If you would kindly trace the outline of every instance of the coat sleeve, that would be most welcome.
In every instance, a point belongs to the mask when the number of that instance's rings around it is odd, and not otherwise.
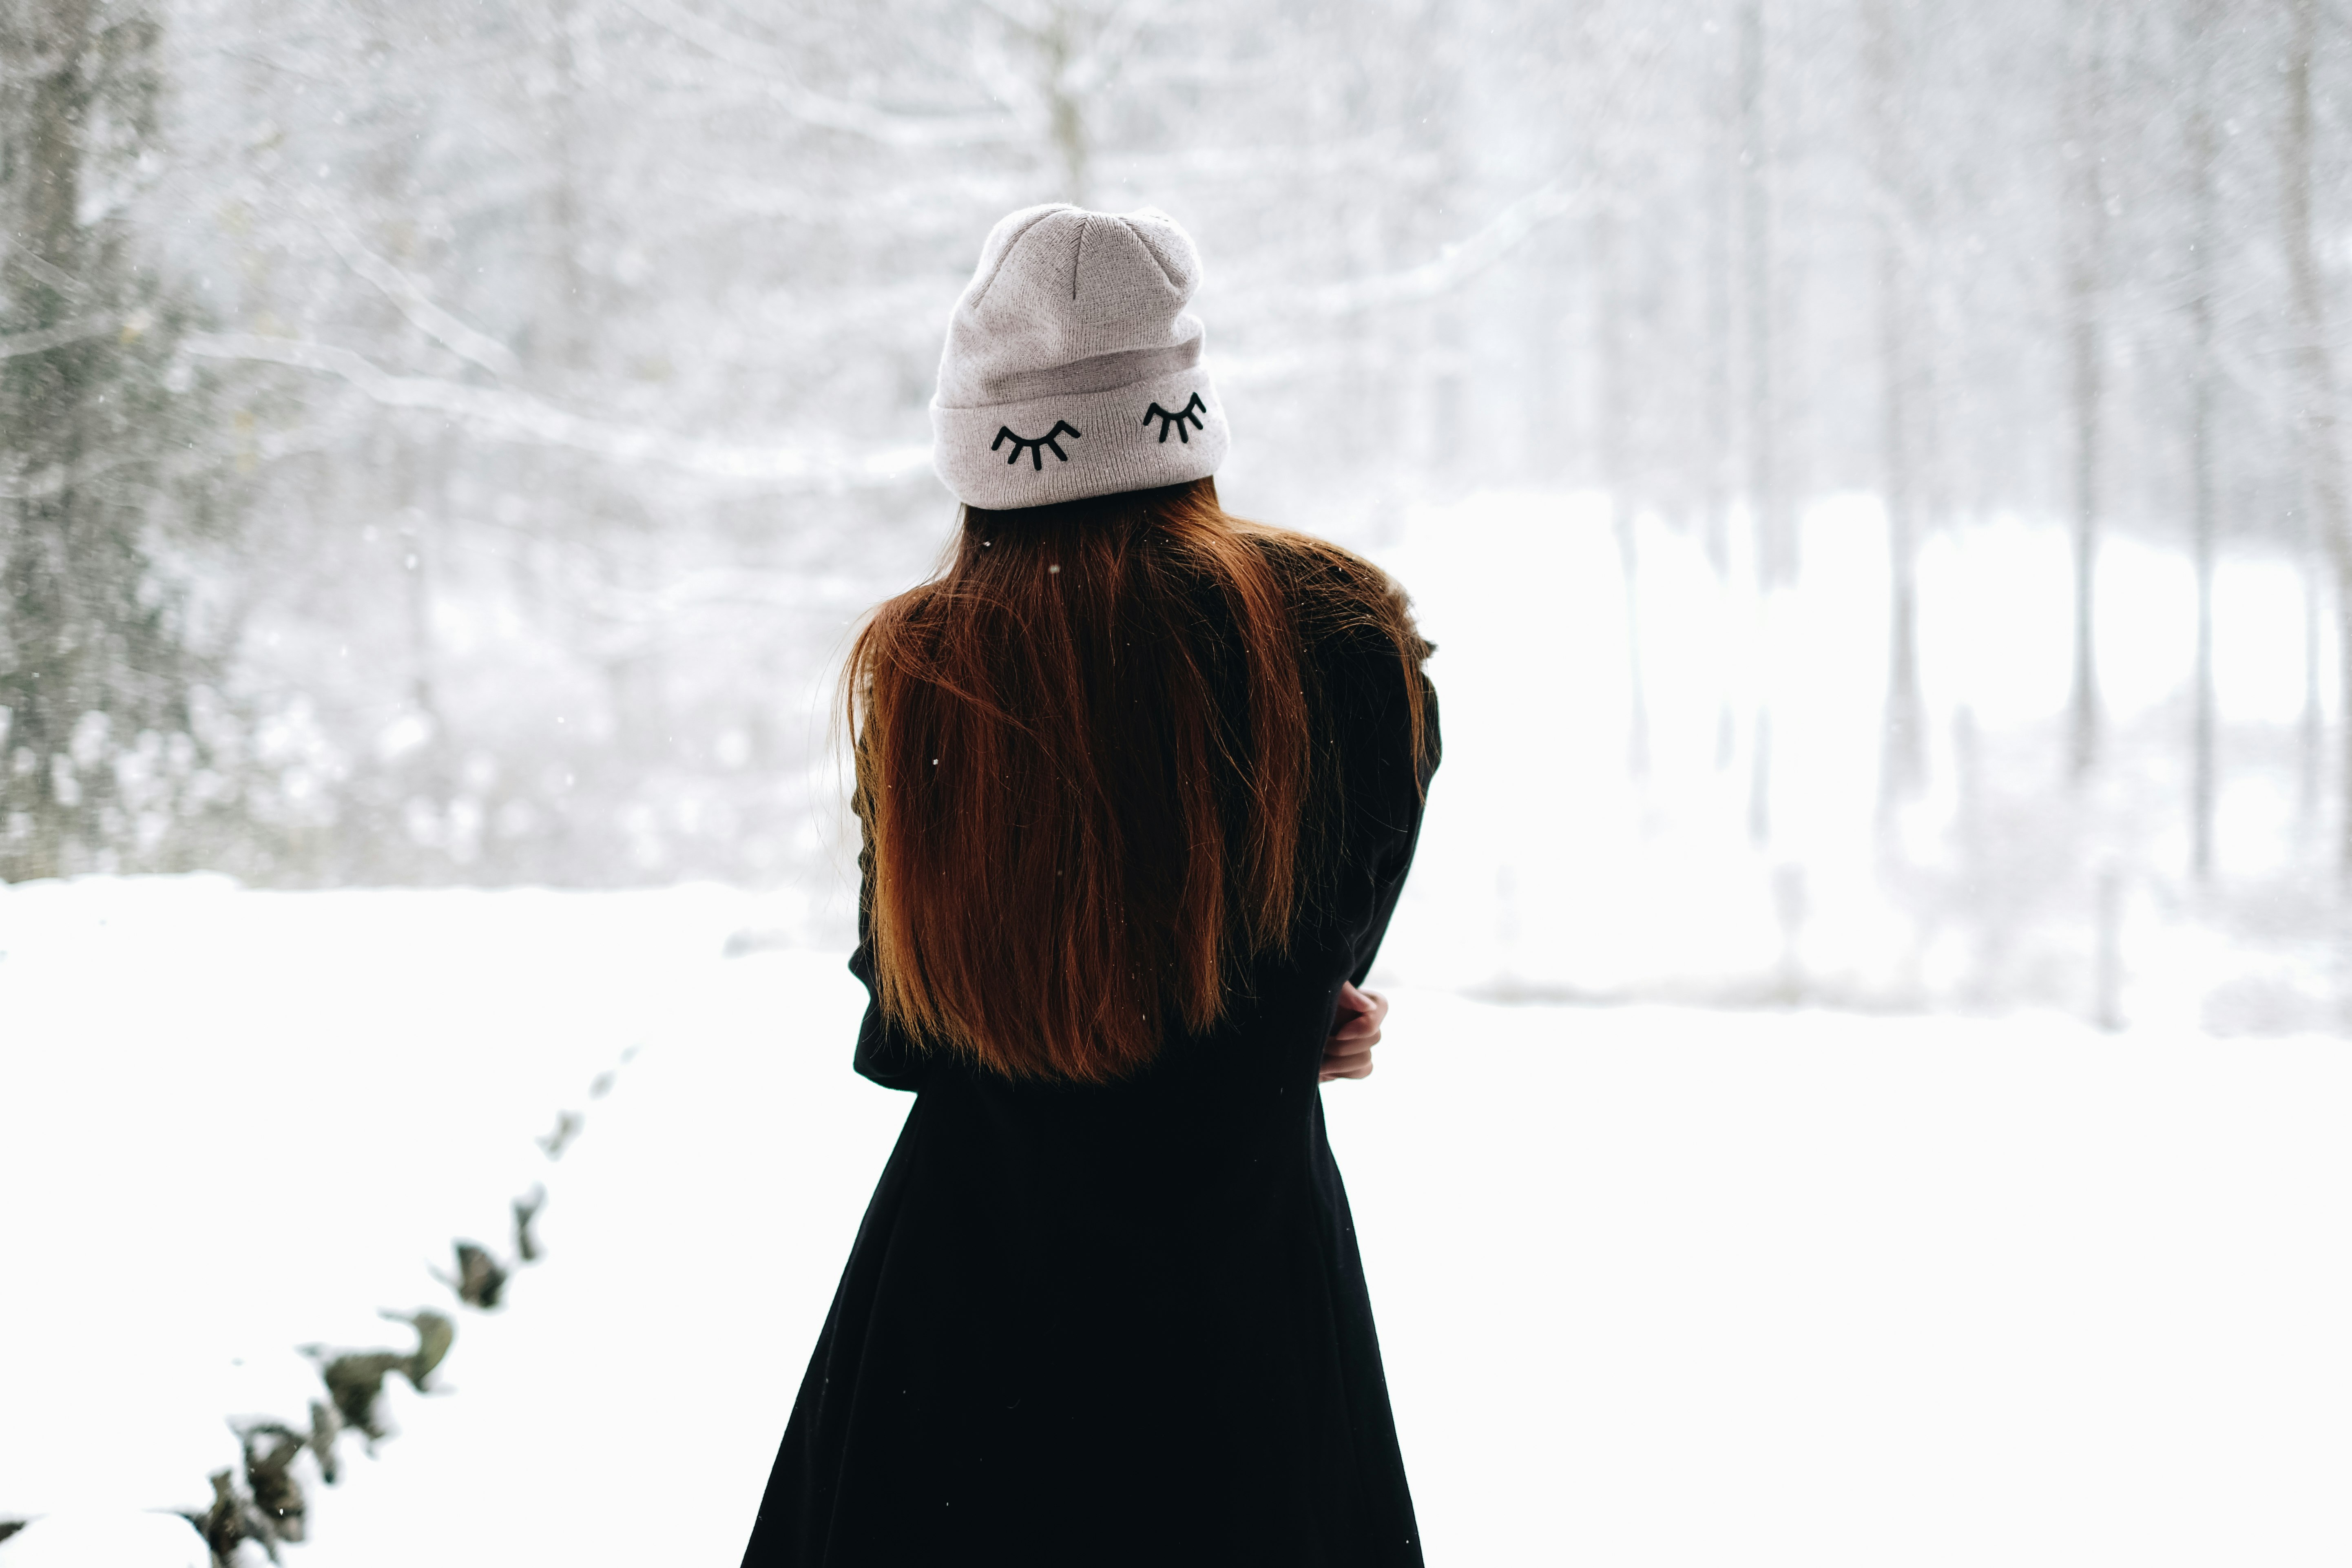
[[[1395,858],[1380,871],[1371,918],[1366,931],[1356,946],[1356,963],[1349,976],[1350,983],[1360,988],[1368,978],[1396,908],[1415,850],[1423,810],[1417,801],[1413,809],[1412,825]]]
[[[857,1073],[887,1088],[915,1092],[921,1088],[930,1064],[929,1053],[887,1018],[880,1005],[872,954],[872,847],[870,833],[861,812],[860,882],[858,902],[858,943],[847,966],[866,989],[869,1000],[859,1030],[852,1064]]]
[[[1369,810],[1355,813],[1369,840],[1356,853],[1370,869],[1373,885],[1369,919],[1354,942],[1351,983],[1360,987],[1368,977],[1394,912],[1412,861],[1424,813],[1424,794],[1442,757],[1438,702],[1434,688],[1417,668],[1410,677],[1422,682],[1423,714],[1421,753],[1414,757],[1402,671],[1392,650],[1384,649],[1358,691],[1362,694],[1355,707],[1360,719],[1349,724],[1353,743],[1370,753],[1362,776],[1370,780]]]

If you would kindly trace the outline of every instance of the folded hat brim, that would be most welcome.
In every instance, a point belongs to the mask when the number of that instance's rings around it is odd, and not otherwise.
[[[956,408],[931,404],[935,468],[945,483],[964,503],[992,510],[1009,510],[1175,484],[1213,475],[1226,455],[1229,440],[1223,408],[1203,367],[1195,366],[1106,391],[1052,395],[983,407]]]

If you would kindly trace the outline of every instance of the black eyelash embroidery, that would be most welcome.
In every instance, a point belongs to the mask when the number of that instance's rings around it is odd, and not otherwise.
[[[1083,433],[1066,422],[1057,420],[1052,430],[1045,437],[1034,438],[1021,437],[1007,426],[1001,427],[990,449],[992,453],[1009,440],[1014,445],[1007,458],[1008,466],[1017,463],[1018,458],[1024,449],[1032,452],[1034,468],[1042,471],[1042,452],[1049,447],[1059,460],[1066,462],[1067,456],[1058,440],[1066,432],[1071,438],[1080,438]]]
[[[1146,426],[1154,416],[1162,421],[1158,441],[1164,444],[1172,426],[1182,442],[1189,444],[1188,422],[1192,429],[1204,429],[1202,416],[1207,411],[1199,395],[1196,391],[1186,406],[1173,413],[1165,410],[1154,401],[1142,419]]]

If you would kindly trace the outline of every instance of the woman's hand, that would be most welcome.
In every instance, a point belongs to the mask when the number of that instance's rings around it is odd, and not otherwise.
[[[1328,1040],[1318,1082],[1327,1082],[1342,1078],[1364,1079],[1373,1071],[1372,1047],[1380,1041],[1381,1025],[1390,1008],[1387,999],[1378,994],[1361,991],[1350,983],[1342,987],[1339,1005],[1341,1021]]]

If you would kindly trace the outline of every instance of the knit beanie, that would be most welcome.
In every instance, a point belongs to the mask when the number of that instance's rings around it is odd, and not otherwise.
[[[950,320],[933,403],[934,467],[951,490],[969,505],[993,510],[1020,508],[1178,483],[1213,475],[1226,453],[1229,436],[1223,408],[1201,363],[1203,325],[1184,309],[1200,281],[1200,262],[1191,237],[1168,216],[1151,208],[1114,216],[1052,203],[1014,212],[996,224]]]

